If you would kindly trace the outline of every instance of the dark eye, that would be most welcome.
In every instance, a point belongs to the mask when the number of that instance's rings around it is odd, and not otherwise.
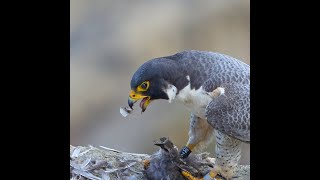
[[[147,83],[142,83],[141,86],[141,88],[146,89],[147,87]]]
[[[149,86],[149,81],[146,81],[142,83],[138,86],[137,91],[142,91],[143,92],[148,90]]]

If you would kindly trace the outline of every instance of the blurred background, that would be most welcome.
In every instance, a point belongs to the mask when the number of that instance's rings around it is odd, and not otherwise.
[[[127,118],[122,117],[119,111],[120,106],[127,106],[127,102],[131,78],[136,69],[144,62],[152,58],[171,55],[184,50],[204,50],[224,53],[250,64],[250,0],[214,0],[202,1],[188,0],[174,1],[164,0],[160,1],[150,0],[121,1],[113,0],[71,0],[70,23],[70,111],[70,141],[71,145],[100,145],[128,152],[145,153],[151,153],[159,149],[152,142],[164,136],[169,137],[180,149],[188,141],[189,113],[183,105],[174,103],[168,104],[165,100],[153,101],[142,115],[137,105],[135,113]],[[250,164],[250,145],[245,145],[242,164]],[[214,155],[214,141],[206,150]]]

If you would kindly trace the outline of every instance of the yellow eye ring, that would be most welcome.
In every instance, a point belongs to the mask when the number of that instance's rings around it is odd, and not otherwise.
[[[142,83],[138,86],[137,90],[140,91],[147,91],[149,87],[149,81],[146,81]]]

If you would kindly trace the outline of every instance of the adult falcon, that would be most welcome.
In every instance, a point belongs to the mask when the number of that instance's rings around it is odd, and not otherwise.
[[[142,64],[134,74],[131,80],[131,88],[128,103],[131,108],[135,102],[141,99],[140,106],[143,113],[151,101],[158,99],[165,99],[172,103],[173,100],[183,103],[191,112],[189,134],[189,138],[186,146],[182,148],[180,154],[182,158],[186,158],[190,153],[196,149],[201,150],[209,144],[213,137],[217,138],[215,147],[216,157],[216,163],[213,169],[201,179],[213,179],[218,174],[227,179],[231,179],[241,156],[241,143],[250,143],[250,66],[232,57],[218,53],[203,51],[188,50],[169,56],[152,59]],[[197,179],[183,170],[182,174],[189,179]]]

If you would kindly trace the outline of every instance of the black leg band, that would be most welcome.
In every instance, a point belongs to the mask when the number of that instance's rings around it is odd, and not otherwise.
[[[181,149],[180,153],[180,157],[185,158],[187,158],[192,151],[187,147],[185,146]]]

